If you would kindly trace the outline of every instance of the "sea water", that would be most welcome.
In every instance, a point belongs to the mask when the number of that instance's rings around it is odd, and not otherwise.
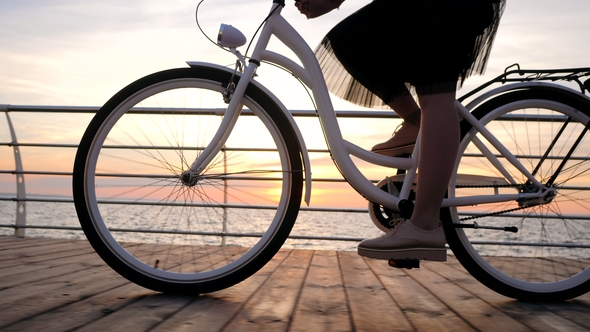
[[[284,248],[335,250],[355,250],[358,242],[352,240],[378,236],[383,233],[375,227],[367,213],[300,211],[297,220],[291,233],[292,236],[342,238],[347,240],[324,240],[290,239],[286,241]],[[26,224],[45,227],[56,227],[79,228],[80,226],[73,203],[35,202],[26,202]],[[26,228],[26,237],[38,237],[85,240],[84,231],[67,229],[44,229]],[[0,225],[14,225],[16,217],[16,203],[12,201],[0,201]],[[127,224],[117,225],[122,228],[133,228],[134,210],[128,210],[129,218],[121,218],[120,220],[129,220]],[[0,227],[0,235],[14,235],[14,229],[6,227]],[[255,214],[256,210],[245,210],[249,213]]]
[[[470,241],[484,242],[477,247],[480,254],[497,256],[552,257],[587,258],[590,247],[590,228],[587,220],[567,220],[536,218],[527,219],[502,217],[486,219],[486,226],[507,226],[510,222],[520,228],[519,233],[464,229]],[[290,237],[284,244],[284,248],[319,250],[355,251],[360,239],[375,237],[383,234],[373,223],[367,213],[346,212],[300,211]],[[38,226],[50,228],[26,228],[26,237],[37,237],[85,240],[84,231],[78,230],[80,226],[73,203],[37,202],[31,201],[26,203],[26,225],[31,226]],[[139,205],[122,208],[117,204],[115,212],[108,211],[109,215],[115,216],[117,223],[115,227],[132,229],[149,228],[150,218]],[[258,218],[266,222],[267,218],[262,217],[263,212],[256,210],[240,209],[238,218],[232,217],[234,223],[229,227],[236,233],[255,233],[261,229],[258,224],[252,227]],[[14,225],[16,216],[16,203],[12,201],[0,201],[0,226],[0,235],[14,235],[14,228],[5,226]],[[159,235],[148,233],[118,233],[116,236],[119,241],[144,242],[152,242],[153,238],[167,239],[165,235]],[[546,243],[584,246],[576,248],[568,248],[555,246],[533,245],[520,246],[506,245],[501,246],[486,244],[488,242],[514,242],[539,244]],[[252,238],[247,239],[238,237],[229,240],[234,244],[243,245]],[[212,243],[219,243],[219,237],[211,235]],[[297,237],[322,237],[326,239],[301,239]],[[61,227],[70,229],[54,229],[50,227]],[[189,244],[179,242],[170,240],[176,244]],[[192,227],[196,231],[205,230]],[[219,225],[214,225],[217,229],[221,229]]]

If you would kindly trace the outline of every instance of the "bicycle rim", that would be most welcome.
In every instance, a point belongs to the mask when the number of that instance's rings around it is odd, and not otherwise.
[[[230,286],[248,277],[270,260],[287,237],[296,218],[302,191],[302,175],[297,142],[288,131],[289,125],[275,123],[283,115],[259,105],[261,97],[244,96],[244,113],[253,112],[252,116],[240,116],[224,147],[193,184],[182,183],[180,176],[211,141],[218,127],[226,106],[221,95],[224,80],[229,81],[229,74],[219,71],[204,75],[202,71],[187,69],[163,72],[139,81],[104,106],[103,119],[97,121],[86,155],[81,157],[84,167],[83,175],[77,177],[83,184],[84,201],[81,221],[90,241],[109,265],[133,282],[155,290],[169,292],[209,292]]]
[[[450,209],[454,223],[472,224],[476,221],[479,226],[518,227],[518,233],[497,230],[456,228],[447,229],[447,240],[460,261],[475,277],[492,289],[506,296],[526,300],[541,301],[564,300],[584,293],[589,289],[590,271],[590,204],[590,135],[584,130],[590,119],[589,115],[577,108],[581,105],[561,96],[541,91],[525,91],[504,95],[475,111],[483,124],[544,185],[554,177],[553,185],[557,190],[557,195],[548,201],[513,201]],[[519,186],[511,186],[506,176],[497,170],[474,144],[474,136],[497,156],[498,152],[479,134],[472,129],[465,135],[460,148],[460,160],[457,172],[452,181],[449,191],[451,197],[474,195],[490,195],[496,193],[517,193],[537,190],[526,185],[526,177],[502,157],[498,157],[500,162]],[[578,148],[571,148],[579,138]],[[562,163],[568,153],[572,153],[569,159]],[[476,174],[477,178],[470,177],[465,174]],[[565,126],[567,118],[572,120]]]

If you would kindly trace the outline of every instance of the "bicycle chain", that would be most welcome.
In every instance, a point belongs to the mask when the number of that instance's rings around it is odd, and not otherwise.
[[[459,219],[461,221],[465,221],[472,220],[485,217],[494,216],[525,209],[528,207],[526,206],[522,207],[514,208],[500,211],[493,212],[477,216],[468,217]],[[463,185],[459,185],[455,188],[507,188],[520,187],[524,185],[520,184],[507,184],[505,185],[469,185],[471,186]]]
[[[459,219],[459,221],[465,221],[492,216],[494,216],[525,209],[529,206],[525,206],[523,207],[513,208],[500,211],[493,212],[477,216],[468,217]],[[457,185],[456,188],[505,188],[522,187],[524,184],[507,184],[503,185]],[[404,182],[398,181],[393,181],[393,183],[397,183],[401,184]]]
[[[526,205],[525,207],[521,207],[510,209],[500,211],[484,214],[479,216],[475,216],[458,219],[461,221],[465,221],[472,220],[485,217],[491,216],[495,216],[511,212],[520,210],[525,209],[528,207]]]

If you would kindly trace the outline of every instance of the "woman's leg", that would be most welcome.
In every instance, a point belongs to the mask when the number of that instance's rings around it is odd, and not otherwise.
[[[410,94],[397,97],[388,105],[407,122],[412,125],[422,128],[420,140],[420,144],[417,186],[417,194],[414,212],[411,219],[416,226],[427,230],[437,228],[439,219],[439,210],[452,173],[458,149],[459,135],[459,125],[457,112],[455,104],[455,92],[419,95],[420,108]]]
[[[452,174],[458,150],[460,129],[456,107],[455,92],[428,95],[422,95],[418,97],[422,112],[420,140],[420,145],[416,197],[414,212],[411,219],[414,225],[422,229],[431,230],[439,227],[439,210]]]
[[[458,149],[459,137],[459,125],[457,112],[455,104],[455,92],[428,94],[418,96],[420,108],[410,94],[397,97],[388,105],[407,122],[414,126],[422,128],[420,135],[420,144],[417,186],[417,195],[412,220],[415,225],[424,229],[433,229],[438,227],[439,213],[440,207],[452,173]]]
[[[419,101],[422,111],[418,173],[416,193],[417,193],[414,211],[410,221],[406,220],[400,220],[391,231],[379,237],[362,241],[358,247],[358,253],[363,256],[381,259],[422,259],[438,261],[446,261],[445,234],[439,223],[439,214],[440,206],[449,182],[458,150],[459,126],[457,113],[455,107],[455,92],[419,96]]]
[[[412,125],[419,127],[420,125],[420,110],[418,105],[415,100],[411,94],[408,93],[394,98],[392,102],[388,103],[388,106],[392,108],[402,119]]]

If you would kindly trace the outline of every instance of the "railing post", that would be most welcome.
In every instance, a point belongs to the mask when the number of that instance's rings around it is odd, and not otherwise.
[[[26,197],[25,182],[19,145],[17,141],[16,134],[9,115],[8,105],[0,105],[0,110],[4,111],[6,115],[7,121],[11,136],[12,141],[11,144],[13,149],[15,161],[15,169],[17,193],[16,198],[16,211],[15,232],[15,236],[20,237],[25,237],[26,215]]]
[[[227,182],[227,158],[225,146],[223,148],[224,176],[224,181],[223,179],[224,187],[224,199],[223,216],[222,237],[222,246],[225,246],[226,242],[224,234],[228,233],[227,232],[227,212],[228,196],[227,189],[228,191]]]

